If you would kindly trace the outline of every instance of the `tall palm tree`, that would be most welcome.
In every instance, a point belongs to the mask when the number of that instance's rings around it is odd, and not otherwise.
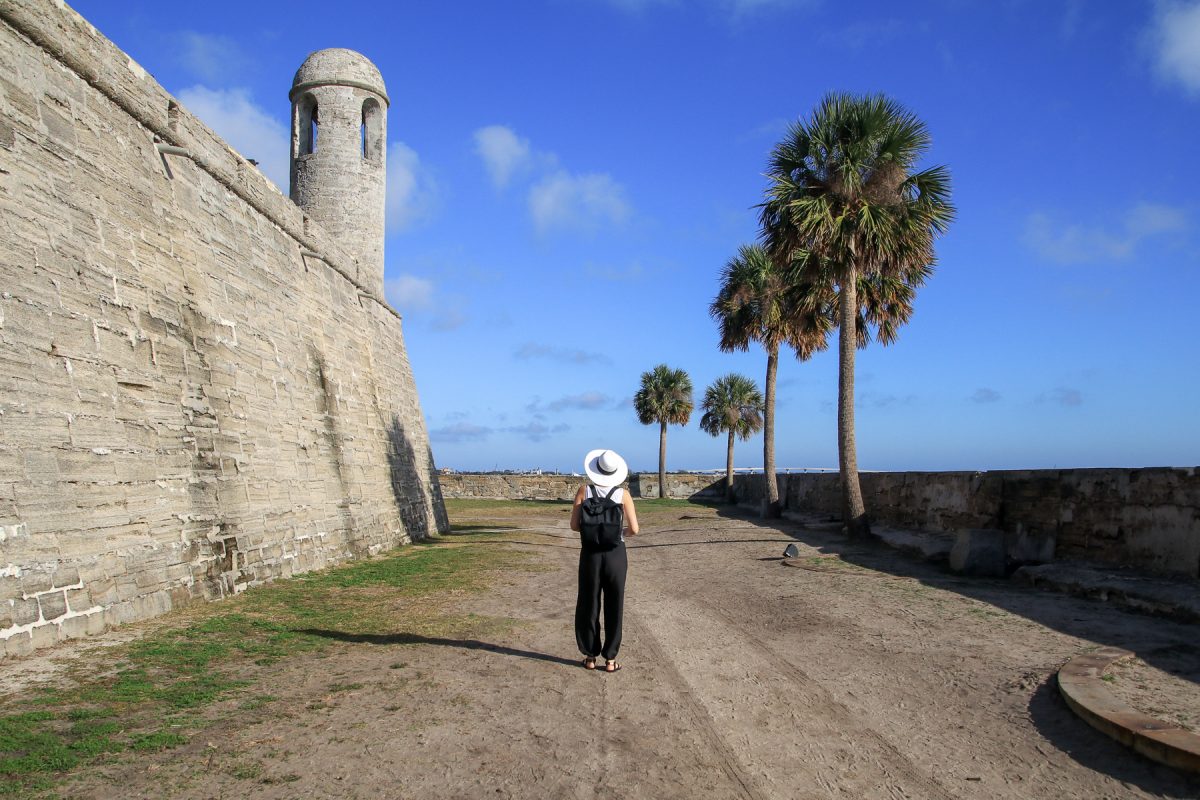
[[[761,246],[744,244],[722,270],[718,294],[710,306],[710,314],[719,326],[720,349],[727,352],[747,350],[751,341],[758,342],[767,353],[764,408],[764,478],[767,489],[763,515],[769,518],[780,517],[781,510],[775,465],[774,428],[775,394],[779,351],[782,345],[789,345],[801,360],[806,360],[816,351],[825,348],[829,322],[819,305],[809,299],[811,285],[791,279],[796,267],[780,268]],[[790,256],[802,262],[805,258],[798,249]]]
[[[660,426],[659,467],[659,497],[666,497],[665,470],[667,424],[687,425],[693,408],[693,387],[689,375],[683,370],[672,369],[661,363],[650,371],[642,373],[640,387],[634,397],[634,405],[640,423],[647,425],[657,422]]]
[[[704,412],[700,422],[701,429],[714,437],[723,432],[728,432],[726,479],[726,501],[732,504],[735,500],[733,483],[734,447],[735,436],[744,440],[762,429],[764,400],[761,392],[751,379],[735,373],[731,373],[714,381],[706,390],[701,406]]]
[[[866,342],[862,323],[875,323],[882,342],[894,337],[896,320],[903,322],[911,312],[911,292],[929,275],[935,261],[933,242],[953,220],[948,171],[943,165],[917,171],[916,162],[928,149],[932,140],[924,123],[897,103],[881,95],[857,96],[836,92],[825,96],[809,120],[796,121],[771,154],[768,171],[771,182],[761,214],[764,245],[779,263],[793,263],[813,286],[836,285],[836,317],[839,329],[838,445],[845,522],[851,536],[870,532],[858,477],[854,416],[854,350]],[[862,304],[858,292],[864,280],[881,288],[882,304]],[[893,314],[906,304],[909,312]]]

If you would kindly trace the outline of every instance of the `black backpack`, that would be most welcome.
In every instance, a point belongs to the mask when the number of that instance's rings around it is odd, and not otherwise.
[[[618,487],[612,487],[607,494],[600,496],[598,487],[588,485],[585,498],[581,505],[580,524],[580,535],[583,549],[587,551],[608,551],[617,547],[621,542],[621,533],[623,525],[623,505],[610,499]]]

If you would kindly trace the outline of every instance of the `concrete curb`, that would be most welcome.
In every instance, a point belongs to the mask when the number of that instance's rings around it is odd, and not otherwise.
[[[1093,727],[1151,759],[1183,771],[1200,774],[1200,736],[1181,727],[1140,713],[1117,698],[1108,690],[1101,678],[1105,670],[1114,662],[1134,656],[1132,652],[1113,647],[1105,647],[1096,651],[1078,655],[1069,660],[1058,672],[1058,685],[1062,695],[1071,709]]]

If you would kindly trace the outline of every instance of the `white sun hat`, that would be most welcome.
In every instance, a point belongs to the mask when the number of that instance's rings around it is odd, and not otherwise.
[[[598,449],[589,452],[584,459],[584,469],[588,478],[594,485],[607,487],[616,486],[624,482],[628,474],[628,468],[624,459],[612,450]]]

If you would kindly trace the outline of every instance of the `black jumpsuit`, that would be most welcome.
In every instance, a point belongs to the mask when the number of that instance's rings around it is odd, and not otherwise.
[[[606,551],[581,550],[579,563],[577,603],[575,617],[575,631],[579,650],[587,657],[603,656],[607,660],[614,660],[619,650],[622,636],[623,602],[627,568],[626,548],[623,541],[616,548]],[[603,614],[604,639],[601,645],[601,610]]]

